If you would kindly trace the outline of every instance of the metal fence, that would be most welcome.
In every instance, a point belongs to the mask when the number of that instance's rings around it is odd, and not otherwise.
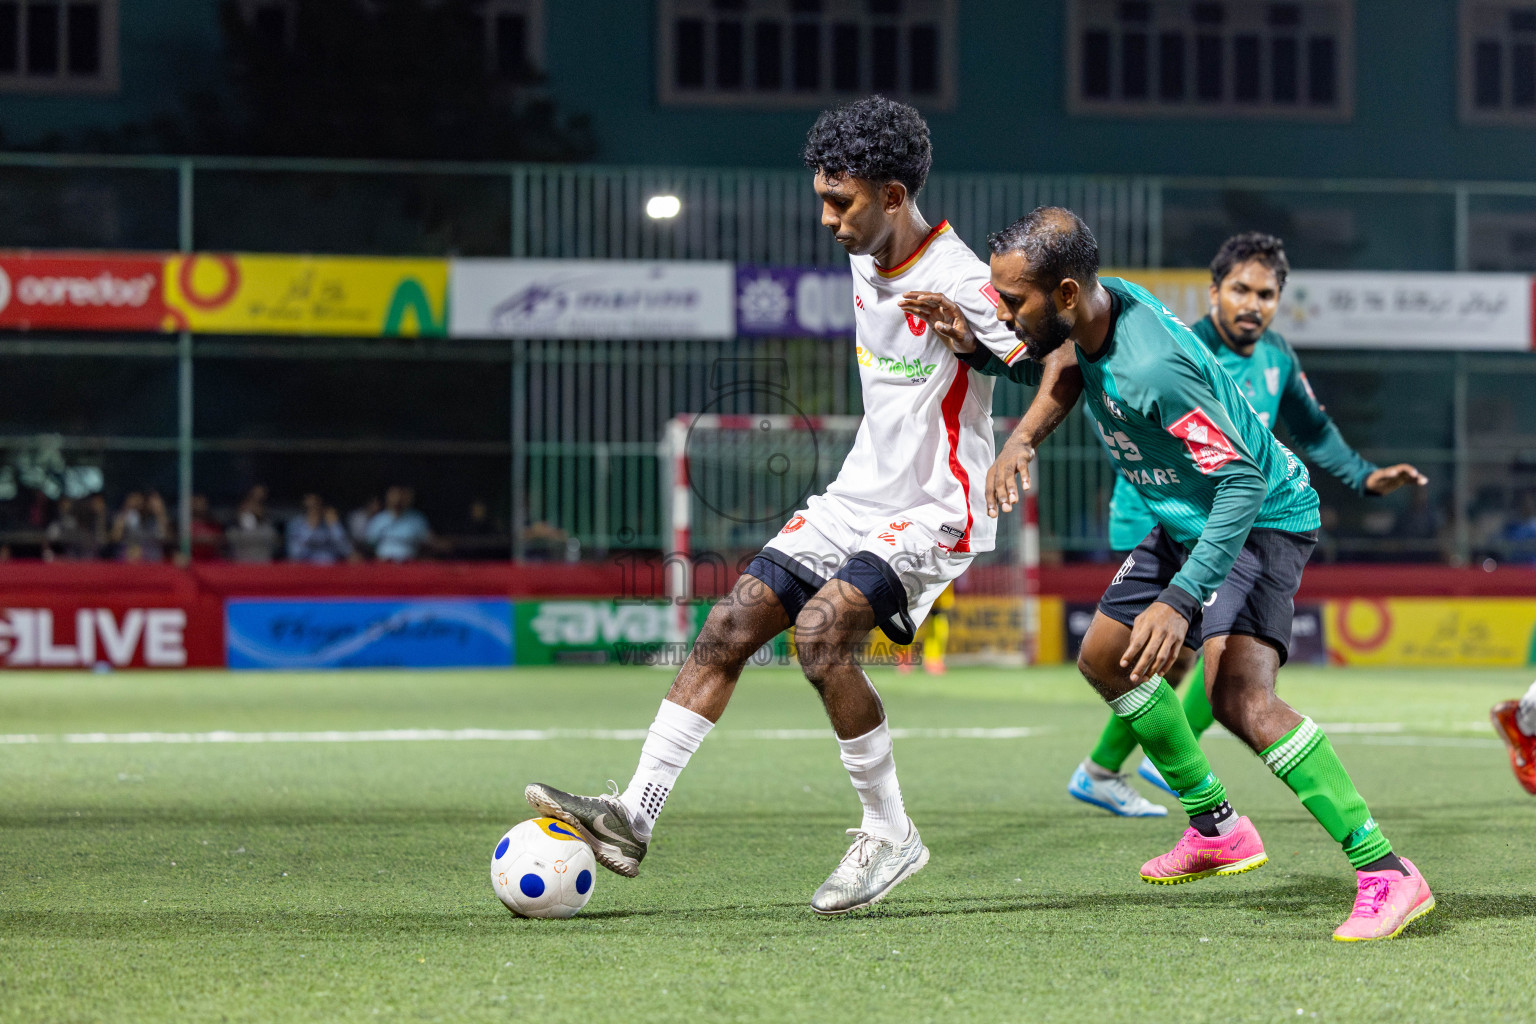
[[[343,496],[363,490],[363,477],[416,479],[430,513],[434,494],[486,498],[520,537],[534,523],[567,535],[582,552],[664,545],[657,454],[665,424],[679,412],[760,412],[753,390],[722,388],[717,367],[764,361],[783,370],[782,392],[809,414],[860,413],[858,378],[847,344],[794,338],[720,342],[504,342],[75,336],[0,337],[0,371],[19,386],[0,414],[0,443],[15,459],[47,448],[99,466],[114,493],[145,480],[188,501],[194,488],[228,497],[258,479],[295,493],[333,481]],[[823,227],[804,172],[0,154],[0,246],[636,258],[712,258],[781,264],[836,265],[844,258]],[[1254,226],[1284,234],[1296,266],[1536,270],[1536,184],[936,174],[921,199],[926,213],[945,216],[971,245],[1034,205],[1057,202],[1078,210],[1099,235],[1105,263],[1126,267],[1202,264],[1226,234]],[[1525,550],[1491,525],[1536,489],[1536,360],[1517,356],[1303,353],[1313,382],[1350,439],[1375,460],[1417,460],[1436,480],[1425,509],[1402,497],[1370,503],[1318,481],[1333,517],[1323,551],[1338,557],[1505,558]],[[1112,474],[1090,431],[1074,416],[1042,454],[1041,516],[1046,551],[1081,556],[1104,550],[1103,511]],[[642,215],[647,197],[677,193],[685,213],[670,223]],[[997,414],[1018,415],[1025,393],[999,386]]]

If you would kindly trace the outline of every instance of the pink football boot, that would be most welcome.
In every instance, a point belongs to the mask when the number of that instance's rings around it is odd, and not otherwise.
[[[1333,934],[1335,941],[1364,941],[1396,937],[1411,923],[1435,908],[1435,899],[1426,881],[1413,864],[1405,858],[1400,858],[1409,873],[1405,876],[1394,870],[1379,872],[1357,872],[1358,886],[1357,898],[1350,916]]]
[[[1245,816],[1239,818],[1236,828],[1225,836],[1205,837],[1191,826],[1171,851],[1147,862],[1140,870],[1143,881],[1155,884],[1179,884],[1214,875],[1234,875],[1255,869],[1266,863],[1268,858],[1259,835],[1249,819]]]

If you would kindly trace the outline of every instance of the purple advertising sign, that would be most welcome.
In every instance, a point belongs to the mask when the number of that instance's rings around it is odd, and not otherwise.
[[[740,336],[792,336],[847,337],[854,333],[854,311],[850,273],[847,269],[814,269],[740,265],[737,269],[737,331]]]

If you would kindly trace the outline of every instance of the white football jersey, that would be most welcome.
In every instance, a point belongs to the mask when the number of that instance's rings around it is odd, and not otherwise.
[[[989,268],[957,237],[946,221],[939,224],[906,260],[890,270],[879,267],[871,256],[852,256],[857,354],[865,412],[852,449],[828,492],[867,506],[897,512],[953,539],[955,553],[992,550],[995,540],[995,521],[986,516],[983,492],[986,472],[995,456],[991,409],[994,378],[976,372],[956,357],[925,321],[905,314],[896,303],[906,291],[939,292],[961,307],[981,344],[1010,366],[1025,358],[1023,345],[996,317],[996,294],[990,284]]]

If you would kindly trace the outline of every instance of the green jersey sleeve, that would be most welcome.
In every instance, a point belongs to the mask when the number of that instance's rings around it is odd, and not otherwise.
[[[1021,358],[1011,366],[1003,361],[985,347],[979,346],[973,352],[958,357],[972,368],[983,375],[1005,377],[1011,381],[1031,387],[1039,387],[1043,374],[1043,365],[1028,358]]]
[[[1170,582],[1198,602],[1204,603],[1228,575],[1269,493],[1269,484],[1213,386],[1190,360],[1171,360],[1149,371],[1143,384],[1152,398],[1159,425],[1186,445],[1197,470],[1213,483],[1214,495],[1207,521],[1182,568]],[[1182,611],[1191,612],[1187,602],[1168,601]]]
[[[1279,415],[1301,450],[1309,459],[1333,475],[1357,493],[1364,493],[1365,481],[1378,467],[1361,456],[1345,441],[1336,424],[1317,401],[1293,348],[1282,338],[1281,343],[1291,365],[1280,400]]]

